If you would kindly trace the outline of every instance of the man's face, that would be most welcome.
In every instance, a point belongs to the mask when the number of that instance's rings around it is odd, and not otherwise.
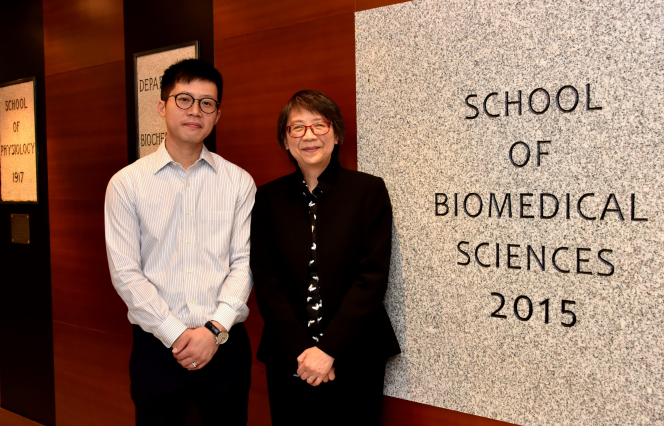
[[[199,101],[194,101],[193,105],[187,109],[182,109],[177,106],[175,102],[175,98],[171,96],[165,101],[159,101],[158,108],[159,115],[165,118],[168,134],[169,141],[175,144],[194,144],[201,143],[211,132],[218,120],[220,115],[220,110],[218,109],[213,113],[204,113],[200,108]],[[177,83],[169,95],[174,95],[182,93],[186,93],[196,99],[211,98],[217,101],[217,87],[213,82],[205,80],[194,80],[187,83]]]

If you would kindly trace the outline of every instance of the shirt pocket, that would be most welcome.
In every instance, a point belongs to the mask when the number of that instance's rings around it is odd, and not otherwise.
[[[199,232],[199,237],[203,244],[204,250],[215,256],[225,256],[229,253],[230,249],[231,234],[233,230],[234,210],[228,210],[226,211],[212,211],[208,212],[203,215],[202,226]]]

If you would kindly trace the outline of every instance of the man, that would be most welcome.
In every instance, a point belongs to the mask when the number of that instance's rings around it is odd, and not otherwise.
[[[254,201],[255,185],[248,173],[206,149],[203,142],[213,129],[220,116],[219,105],[223,88],[222,77],[213,66],[199,60],[184,60],[168,68],[162,77],[161,98],[157,107],[167,126],[166,140],[156,152],[126,167],[113,176],[107,188],[105,208],[106,247],[113,285],[128,307],[128,317],[133,326],[133,346],[130,362],[131,395],[135,404],[137,425],[184,425],[191,402],[195,403],[207,425],[246,425],[251,359],[249,341],[243,322],[249,313],[246,303],[252,284],[249,262],[250,216]]]

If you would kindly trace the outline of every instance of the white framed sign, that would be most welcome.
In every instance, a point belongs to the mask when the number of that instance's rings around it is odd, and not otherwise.
[[[168,67],[177,62],[186,59],[197,59],[199,55],[199,45],[198,40],[186,43],[134,54],[134,60],[136,124],[137,134],[137,155],[139,159],[156,151],[160,144],[165,141],[166,133],[166,126],[164,121],[157,111],[157,105],[161,97],[161,79],[164,72]]]
[[[38,203],[37,166],[36,118],[35,77],[31,77],[0,84],[0,203]]]

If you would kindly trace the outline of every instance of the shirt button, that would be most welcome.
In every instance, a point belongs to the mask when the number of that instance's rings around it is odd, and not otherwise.
[[[190,183],[187,183],[187,187],[190,187]]]
[[[189,268],[188,273],[191,274],[192,272],[191,268],[190,270]]]
[[[188,211],[185,213],[189,216],[190,215],[190,211]]]
[[[194,303],[194,299],[191,299],[191,303]]]
[[[190,244],[191,244],[191,240],[187,240],[187,243]]]

